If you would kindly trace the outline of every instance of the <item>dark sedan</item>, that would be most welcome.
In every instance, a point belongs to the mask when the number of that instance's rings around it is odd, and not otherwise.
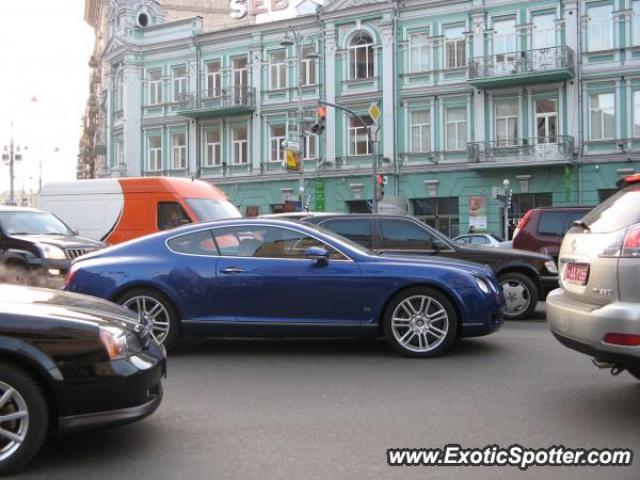
[[[488,265],[498,277],[506,300],[504,314],[506,319],[518,319],[530,317],[539,299],[544,300],[548,292],[558,286],[557,268],[555,263],[551,257],[537,253],[518,250],[465,246],[457,244],[436,230],[413,217],[406,215],[341,214],[335,215],[308,216],[303,222],[319,225],[375,251],[389,255],[440,256],[475,262]]]
[[[67,281],[67,289],[115,301],[147,316],[153,321],[156,334],[170,348],[181,335],[274,336],[371,336],[384,335],[393,348],[408,356],[430,357],[445,352],[457,338],[489,334],[500,327],[503,300],[496,278],[489,269],[480,265],[448,259],[426,258],[422,260],[380,257],[350,241],[312,226],[295,222],[264,219],[241,219],[193,225],[127,242],[86,256],[74,263]]]
[[[27,464],[37,454],[48,432],[61,433],[124,423],[142,418],[152,413],[159,406],[162,396],[161,378],[165,375],[165,349],[154,339],[148,322],[141,321],[130,311],[112,303],[86,296],[51,290],[0,284],[0,475],[12,472]]]

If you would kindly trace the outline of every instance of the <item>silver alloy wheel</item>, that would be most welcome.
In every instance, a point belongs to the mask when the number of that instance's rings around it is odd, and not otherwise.
[[[27,405],[21,394],[15,389],[6,383],[0,381],[0,462],[10,458],[21,446],[25,440],[28,432],[29,424],[29,413]]]
[[[402,347],[410,351],[423,353],[428,352],[438,347],[445,339],[449,330],[449,317],[443,305],[434,298],[427,295],[415,295],[405,299],[397,305],[393,312],[391,320],[392,331],[395,338]]]
[[[170,315],[166,308],[156,299],[150,296],[144,295],[138,295],[128,299],[122,305],[139,314],[139,318],[143,315],[151,324],[153,334],[159,343],[163,343],[169,332],[170,326]]]
[[[526,311],[529,307],[531,300],[530,292],[525,284],[518,280],[510,278],[502,282],[501,285],[506,303],[504,314],[510,317],[515,317]]]

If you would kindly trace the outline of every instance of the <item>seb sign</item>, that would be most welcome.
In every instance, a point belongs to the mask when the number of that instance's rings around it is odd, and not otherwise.
[[[269,15],[276,12],[282,12],[288,10],[293,1],[294,0],[230,0],[229,4],[231,10],[230,14],[232,18],[240,19],[248,15],[259,17],[257,16]]]

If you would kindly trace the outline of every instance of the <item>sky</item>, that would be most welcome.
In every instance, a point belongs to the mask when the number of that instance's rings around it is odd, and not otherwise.
[[[90,70],[87,64],[93,49],[93,29],[83,20],[84,0],[0,0],[0,150],[11,141],[10,124],[13,119],[15,144],[28,147],[22,161],[16,164],[16,191],[25,190],[37,191],[39,171],[38,165],[41,158],[43,182],[74,179],[81,128],[81,118],[88,95]],[[0,192],[9,191],[9,166],[4,162],[0,162]],[[31,101],[35,94],[37,102]]]

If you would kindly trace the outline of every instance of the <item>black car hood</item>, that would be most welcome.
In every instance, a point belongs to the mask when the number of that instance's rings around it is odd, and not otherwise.
[[[34,243],[43,243],[52,245],[63,248],[78,248],[97,249],[105,247],[105,243],[82,237],[63,235],[11,235],[12,238]]]
[[[22,314],[47,317],[51,316],[73,322],[124,327],[132,331],[140,331],[141,327],[135,313],[119,305],[97,298],[86,295],[78,294],[55,290],[4,284],[0,284],[0,312],[13,311],[18,311]]]
[[[524,258],[546,261],[552,258],[547,255],[535,252],[516,249],[507,249],[496,247],[479,247],[457,246],[460,251],[466,253],[476,256],[484,256],[494,258]]]
[[[492,272],[489,268],[478,263],[441,256],[409,255],[411,254],[389,253],[387,252],[374,257],[376,261],[390,261],[396,263],[405,263],[411,265],[439,266],[449,268],[453,268],[473,274],[485,274]]]

